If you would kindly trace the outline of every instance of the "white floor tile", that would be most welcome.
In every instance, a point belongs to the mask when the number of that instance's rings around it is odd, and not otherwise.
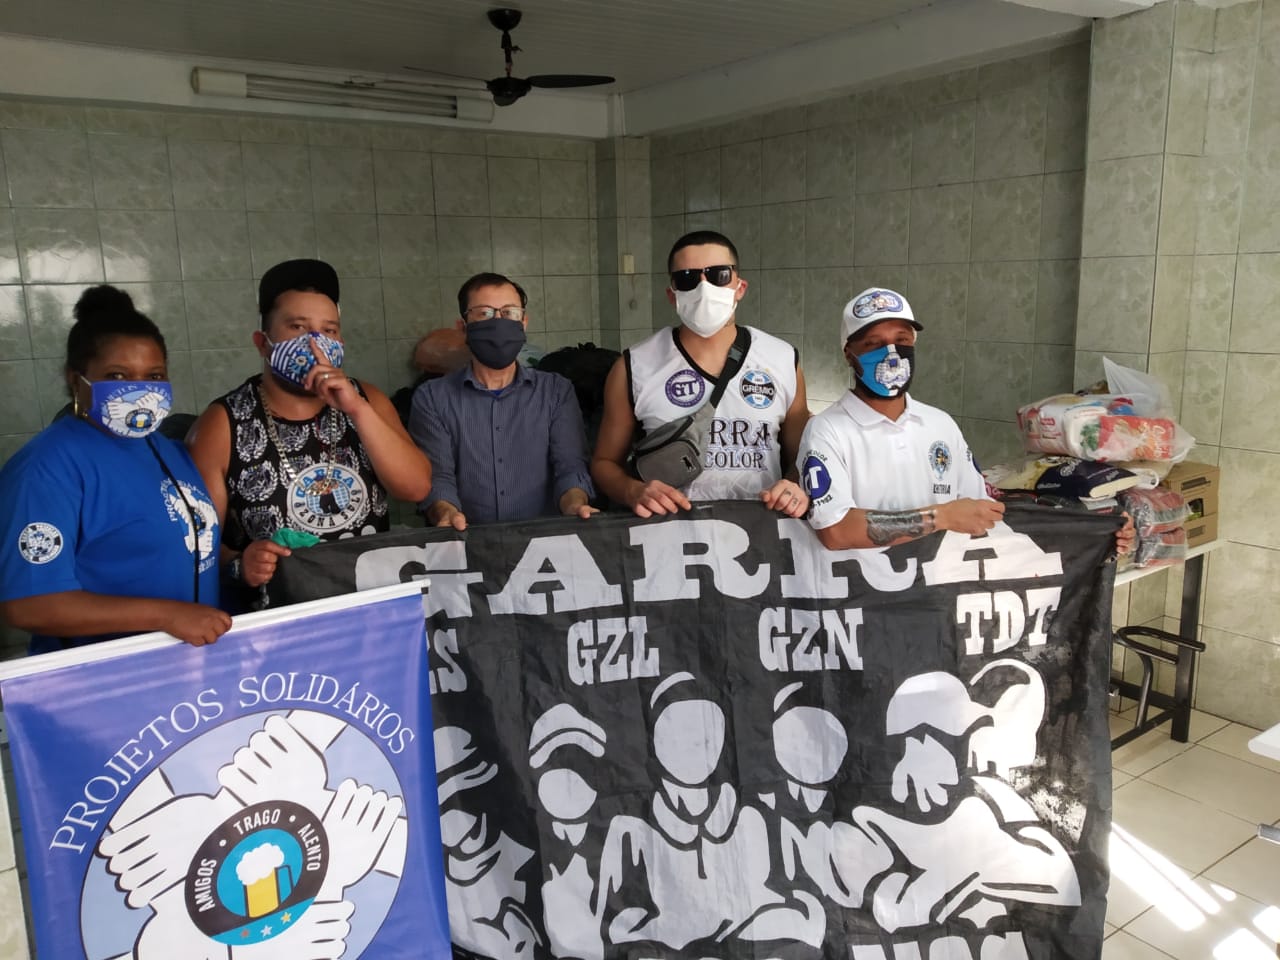
[[[1122,771],[1113,769],[1112,774],[1113,791],[1136,778]]]
[[[1113,936],[1107,938],[1104,942],[1102,956],[1102,960],[1169,960],[1169,955],[1145,943],[1124,931],[1119,931]]]
[[[1177,960],[1275,960],[1275,940],[1261,929],[1258,921],[1267,909],[1265,905],[1244,896],[1201,880],[1197,881],[1194,896],[1149,910],[1126,926],[1124,932],[1158,948]],[[1273,927],[1264,917],[1261,926],[1269,930]]]
[[[1109,937],[1118,932],[1119,928],[1110,923],[1104,923],[1104,939]]]
[[[1192,709],[1189,727],[1189,739],[1194,742],[1199,741],[1230,724],[1230,720]]]
[[[1131,716],[1115,713],[1108,713],[1110,737],[1114,738],[1132,729],[1133,725],[1133,720]]]
[[[1193,744],[1175,742],[1170,739],[1167,724],[1112,752],[1112,764],[1114,768],[1134,776],[1140,776],[1159,765],[1189,749]]]
[[[1245,725],[1232,723],[1200,741],[1202,745],[1269,770],[1280,772],[1280,763],[1253,752],[1247,746],[1249,740],[1258,735],[1259,730]]]
[[[1143,779],[1246,820],[1270,823],[1280,818],[1280,774],[1197,744],[1187,751],[1144,774]]]
[[[1262,903],[1280,908],[1280,845],[1256,838],[1205,871],[1203,877]]]
[[[1256,823],[1225,813],[1206,804],[1183,796],[1139,778],[1115,790],[1113,796],[1113,827],[1194,876],[1250,839],[1256,832]],[[1115,859],[1116,839],[1112,839],[1113,886],[1120,871]]]
[[[1135,878],[1132,871],[1126,871],[1126,877],[1122,879],[1113,874],[1108,893],[1105,923],[1118,928],[1122,927],[1153,906],[1153,902],[1148,885]]]

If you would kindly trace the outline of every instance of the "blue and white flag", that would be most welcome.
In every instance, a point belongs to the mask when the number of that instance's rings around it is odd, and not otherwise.
[[[41,956],[93,960],[327,960],[331,958],[445,958],[451,953],[443,886],[421,590],[397,588],[242,618],[215,646],[204,648],[130,640],[92,648],[91,661],[13,677],[0,684],[12,746],[37,948]]]

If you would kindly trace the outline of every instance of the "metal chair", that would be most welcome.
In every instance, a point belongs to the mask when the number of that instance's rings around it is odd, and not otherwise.
[[[1122,679],[1112,681],[1112,689],[1137,701],[1137,713],[1134,727],[1111,740],[1113,750],[1129,742],[1165,722],[1171,722],[1175,731],[1183,731],[1182,740],[1189,722],[1196,656],[1206,649],[1203,642],[1156,628],[1143,626],[1126,626],[1115,631],[1114,642],[1136,654],[1142,667],[1142,680],[1137,684]],[[1155,660],[1175,666],[1175,692],[1171,695],[1152,690]],[[1171,651],[1144,641],[1172,644],[1176,649]],[[1162,708],[1155,716],[1148,717],[1149,709],[1152,704]]]

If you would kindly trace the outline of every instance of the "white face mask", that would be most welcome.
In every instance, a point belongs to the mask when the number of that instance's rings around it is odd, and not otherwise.
[[[683,324],[699,337],[710,337],[722,330],[733,317],[736,307],[736,295],[738,284],[722,287],[714,286],[704,278],[693,291],[674,291],[676,310]]]

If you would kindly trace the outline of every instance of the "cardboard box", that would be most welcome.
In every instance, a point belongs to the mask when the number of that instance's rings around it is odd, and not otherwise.
[[[1214,514],[1209,516],[1187,520],[1184,527],[1186,535],[1187,548],[1195,547],[1216,539],[1218,535],[1218,515]]]
[[[1175,465],[1162,483],[1166,487],[1180,493],[1186,501],[1191,514],[1187,521],[1188,535],[1194,519],[1218,515],[1219,509],[1220,470],[1217,466],[1188,462],[1184,462]],[[1214,525],[1216,534],[1216,521]]]

